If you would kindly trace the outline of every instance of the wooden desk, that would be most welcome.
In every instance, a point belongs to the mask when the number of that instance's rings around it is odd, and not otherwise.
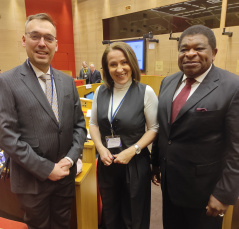
[[[84,145],[83,156],[82,160],[83,164],[83,168],[81,173],[77,176],[75,180],[76,184],[76,211],[77,225],[77,229],[98,229],[98,218],[97,203],[96,170],[96,166],[95,162],[96,158],[95,153],[95,147],[93,141],[87,141]]]
[[[72,221],[71,224],[72,225],[71,229],[77,228],[78,229],[98,229],[97,199],[96,176],[96,169],[95,158],[96,160],[94,143],[91,141],[89,141],[84,144],[83,157],[83,168],[82,172],[77,176],[75,180],[76,184],[75,188],[76,192],[76,203],[73,207]],[[23,212],[20,208],[20,204],[19,203],[16,195],[10,191],[10,179],[4,180],[0,179],[0,210],[4,213],[8,214],[10,219],[14,219],[22,221],[23,217]],[[75,224],[77,220],[77,225]]]
[[[8,215],[13,216],[12,220],[13,219],[21,221],[23,220],[24,213],[20,208],[20,204],[16,195],[17,194],[15,194],[11,192],[10,183],[10,179],[7,178],[6,180],[2,179],[0,179],[0,210]]]
[[[79,97],[83,97],[83,99],[85,95],[91,92],[95,92],[96,88],[102,84],[103,83],[94,83],[96,84],[91,84],[87,86],[86,85],[80,86],[77,87],[77,92],[78,90]],[[88,88],[89,87],[91,88]]]
[[[223,219],[223,222],[222,229],[231,229],[232,222],[233,206],[229,206],[229,208],[228,208],[226,213]]]
[[[143,83],[149,85],[151,88],[152,86],[152,88],[157,96],[158,96],[161,83],[161,82],[165,76],[153,75],[141,75],[141,83]]]
[[[92,104],[93,100],[80,97],[81,104],[82,108],[92,109],[90,108],[92,108]]]
[[[94,197],[95,193],[94,190],[91,190],[92,186],[92,183],[88,176],[92,168],[92,163],[83,163],[83,168],[81,173],[77,176],[75,180],[76,184],[75,191],[76,189],[76,207],[77,225],[77,229],[97,229],[98,225],[97,219],[98,220],[97,216],[95,217],[93,212],[91,210],[95,208]]]

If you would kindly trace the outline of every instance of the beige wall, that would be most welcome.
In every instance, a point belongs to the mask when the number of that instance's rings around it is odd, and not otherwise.
[[[176,0],[170,0],[166,1],[162,0],[120,0],[122,1],[114,0],[72,0],[74,32],[75,48],[76,70],[77,74],[80,70],[82,61],[86,60],[89,64],[93,62],[98,70],[101,66],[101,57],[105,47],[102,43],[103,37],[102,19],[139,11],[171,4],[184,1]],[[169,75],[177,71],[178,71],[177,62],[177,41],[173,40],[169,40],[169,34],[164,35],[158,35],[153,38],[159,39],[159,43],[150,43],[155,45],[154,49],[149,49],[149,45],[147,42],[146,74],[151,75]],[[238,36],[239,34],[239,27],[235,27],[228,28],[225,30],[234,32],[232,37],[230,37],[221,35],[223,28],[217,29],[214,30],[217,38],[218,49],[219,49],[216,59],[215,64],[219,67],[226,69],[239,75],[239,52],[236,51],[239,50]],[[131,4],[131,8],[128,12],[124,7]],[[179,37],[180,33],[176,34],[173,34],[173,37]]]
[[[94,63],[98,70],[101,66],[101,57],[105,47],[102,43],[103,37],[102,19],[106,18],[139,11],[152,8],[163,5],[164,0],[120,0],[122,1],[114,0],[72,0],[74,33],[75,51],[76,68],[76,72],[79,73],[81,66],[82,61],[85,60],[89,63],[87,64]],[[166,4],[172,4],[181,1],[175,0],[168,0]],[[152,70],[152,66],[147,66],[149,67],[148,74],[155,74]],[[131,5],[131,9],[129,11],[124,8],[128,5]],[[151,56],[151,52],[148,52],[148,56]],[[150,58],[147,58],[147,62],[150,62]],[[172,46],[171,42],[168,46]],[[154,52],[153,55],[157,55]]]
[[[102,19],[106,18],[148,9],[161,6],[165,4],[172,4],[180,1],[177,0],[120,0],[72,0],[74,34],[75,50],[76,72],[79,73],[82,61],[86,60],[89,64],[94,63],[99,70],[101,66],[101,56],[106,46],[102,44],[103,36]],[[25,50],[21,44],[21,38],[24,31],[24,24],[26,19],[25,0],[0,0],[0,69],[4,71],[8,70],[24,62],[27,56]],[[154,49],[149,49],[147,42],[146,74],[151,75],[168,75],[178,71],[177,62],[177,41],[169,40],[169,34],[154,36],[154,38],[159,39],[159,43],[150,43],[156,46]],[[239,34],[239,26],[227,28],[225,30],[233,32],[233,36],[231,37],[221,35],[223,28],[213,30],[217,37],[218,48],[219,50],[216,59],[215,64],[220,67],[235,73],[239,75],[239,44],[238,40]],[[124,7],[131,4],[131,8],[128,12]],[[181,34],[173,34],[174,37],[178,37]]]
[[[24,24],[26,19],[25,2],[24,0],[0,0],[0,68],[2,72],[10,69],[22,63],[26,58],[26,53],[24,49],[21,44],[21,38],[24,32]]]

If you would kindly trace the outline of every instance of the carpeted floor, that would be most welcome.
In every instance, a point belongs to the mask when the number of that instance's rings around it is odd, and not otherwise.
[[[162,220],[162,198],[161,187],[159,186],[157,186],[152,183],[151,188],[151,214],[150,229],[163,229]]]

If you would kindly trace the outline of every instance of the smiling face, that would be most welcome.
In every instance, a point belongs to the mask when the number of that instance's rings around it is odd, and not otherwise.
[[[56,30],[55,28],[49,21],[37,19],[32,19],[26,26],[26,33],[22,38],[22,44],[26,49],[27,54],[30,62],[36,67],[45,73],[46,73],[49,68],[54,55],[58,48],[58,45],[56,40],[50,43],[45,41],[43,37],[44,36],[42,36],[40,40],[35,40],[31,38],[29,33],[34,32],[36,32],[42,35],[54,35],[52,36],[56,37]]]
[[[109,73],[114,82],[119,84],[123,84],[127,83],[132,76],[132,71],[130,66],[123,52],[119,50],[113,50],[109,52],[107,56],[108,67]]]
[[[212,50],[212,49],[208,42],[208,38],[205,36],[201,34],[197,34],[193,35],[189,35],[184,37],[179,48],[178,63],[178,65],[181,71],[184,72],[187,77],[191,78],[195,78],[199,76],[209,69],[215,58],[217,51],[217,49]]]

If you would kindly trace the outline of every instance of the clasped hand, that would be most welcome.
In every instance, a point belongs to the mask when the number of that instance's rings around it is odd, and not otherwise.
[[[56,162],[52,171],[48,177],[50,180],[55,181],[62,179],[66,176],[68,176],[70,173],[70,167],[72,166],[70,161],[68,159],[65,158],[61,159],[57,164]]]
[[[220,214],[224,215],[229,205],[224,204],[222,203],[218,200],[212,195],[211,195],[206,208],[207,212],[205,213],[209,216],[211,216],[215,217],[219,215],[220,217]]]
[[[128,164],[129,162],[135,154],[135,150],[134,147],[130,147],[124,150],[118,154],[112,155],[108,149],[104,147],[104,149],[101,149],[100,155],[101,159],[101,160],[104,164],[104,165],[108,166],[112,164],[113,163],[124,164]]]
[[[160,170],[158,166],[152,166],[151,173],[151,179],[154,184],[158,186],[160,185],[161,179],[161,175]]]

